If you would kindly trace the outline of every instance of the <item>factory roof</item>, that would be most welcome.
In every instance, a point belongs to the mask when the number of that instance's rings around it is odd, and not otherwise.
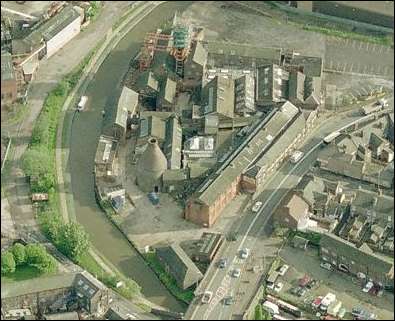
[[[239,43],[225,42],[210,41],[206,43],[209,54],[229,55],[234,56],[248,57],[267,60],[271,62],[279,63],[281,58],[281,48],[257,47]]]
[[[159,256],[161,260],[165,261],[165,263],[169,268],[172,275],[176,280],[178,285],[183,289],[186,289],[195,284],[204,277],[196,266],[184,251],[179,245],[174,243],[173,245],[157,248],[156,251],[157,255]]]
[[[303,56],[299,55],[293,57],[291,63],[289,64],[294,65],[303,66],[303,74],[307,77],[321,77],[323,66],[323,62],[321,57],[315,57]]]
[[[65,28],[72,22],[80,18],[79,13],[71,6],[66,6],[65,8],[38,29],[42,32],[43,36],[46,41],[50,40]]]
[[[181,160],[182,138],[182,128],[177,117],[172,115],[166,122],[166,135],[165,142],[163,148],[165,154],[168,160],[169,169],[179,169],[181,166]]]
[[[139,94],[133,90],[128,88],[124,86],[118,101],[115,123],[125,128],[126,128],[126,124],[128,116],[129,113],[131,117],[136,112],[136,108],[138,104],[138,98]]]
[[[166,78],[165,82],[162,84],[159,95],[168,103],[173,104],[174,102],[175,97],[176,93],[176,82],[169,78]]]
[[[223,76],[217,76],[212,80],[204,87],[203,91],[204,101],[206,105],[205,114],[215,112],[229,117],[233,117],[234,113],[234,83],[232,79],[226,78]]]
[[[155,77],[152,71],[143,71],[139,76],[137,80],[137,84],[138,90],[142,90],[148,88],[154,91],[158,91],[159,89],[159,83],[157,79]]]
[[[15,76],[12,61],[12,57],[10,53],[6,52],[2,52],[1,55],[1,80],[14,80],[15,78]]]
[[[283,105],[264,125],[258,132],[253,132],[249,138],[248,136],[249,141],[247,145],[241,148],[237,154],[225,168],[217,170],[217,172],[207,180],[202,185],[194,196],[196,200],[207,205],[211,205],[223,191],[224,187],[229,185],[235,181],[235,179],[245,171],[249,165],[255,161],[265,150],[278,135],[282,129],[286,127],[299,111],[296,107],[289,102],[283,103]]]
[[[203,66],[206,64],[207,60],[207,55],[208,55],[206,50],[203,46],[199,40],[194,47],[194,51],[192,57],[193,62],[194,62],[202,66]]]
[[[280,136],[280,137],[261,158],[257,161],[255,165],[259,168],[266,168],[271,166],[281,155],[284,151],[292,142],[297,136],[297,135],[301,134],[305,126],[305,120],[303,114],[300,114],[290,126],[288,127],[286,132]],[[273,127],[272,131],[276,130]],[[274,126],[278,126],[275,123]]]
[[[276,101],[281,99],[285,100],[286,92],[286,84],[289,79],[289,72],[285,70],[279,66],[275,64],[268,64],[257,67],[256,88],[256,101],[265,100]]]
[[[304,74],[298,71],[291,71],[289,77],[289,99],[297,99],[301,101],[305,100],[304,99],[304,94],[305,78],[306,78]]]

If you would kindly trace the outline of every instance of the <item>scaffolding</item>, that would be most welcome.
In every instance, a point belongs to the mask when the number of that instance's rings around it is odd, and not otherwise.
[[[146,70],[150,67],[156,51],[167,51],[175,60],[175,71],[178,76],[183,77],[184,69],[184,62],[190,51],[192,36],[192,28],[184,22],[182,22],[177,18],[177,14],[174,15],[172,32],[170,35],[162,34],[159,28],[156,33],[147,33],[141,53],[139,61],[140,71]],[[159,43],[164,41],[167,41],[166,45]]]

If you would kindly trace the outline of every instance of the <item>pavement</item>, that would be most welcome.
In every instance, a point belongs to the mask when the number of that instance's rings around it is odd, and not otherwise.
[[[352,112],[348,114],[342,114],[326,120],[310,134],[302,148],[299,149],[306,154],[296,166],[286,161],[282,166],[267,182],[264,191],[255,199],[264,202],[261,210],[255,215],[251,213],[243,216],[239,226],[235,231],[239,236],[238,241],[226,244],[222,253],[222,257],[228,258],[229,264],[227,269],[217,269],[214,264],[211,265],[196,292],[197,296],[186,313],[186,319],[228,319],[239,318],[243,313],[246,307],[246,299],[237,301],[233,306],[225,306],[220,303],[223,298],[231,293],[238,293],[243,276],[251,265],[249,260],[240,260],[239,251],[243,248],[249,248],[253,259],[264,259],[260,242],[256,242],[263,238],[262,234],[275,209],[288,192],[298,184],[301,178],[315,161],[323,138],[330,133],[358,120],[362,117],[358,113]],[[200,304],[200,294],[208,290],[213,292],[213,298],[209,304]],[[231,278],[230,273],[236,267],[241,269],[241,278]],[[243,298],[252,298],[255,288],[249,287],[243,294]]]

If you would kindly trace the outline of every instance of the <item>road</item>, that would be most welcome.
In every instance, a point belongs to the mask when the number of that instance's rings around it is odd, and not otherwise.
[[[262,201],[263,205],[260,211],[254,215],[250,213],[243,215],[236,233],[239,235],[238,241],[226,244],[221,256],[227,258],[229,263],[227,269],[218,269],[212,264],[200,286],[196,297],[186,314],[186,319],[193,319],[216,320],[220,319],[229,320],[242,315],[255,289],[250,286],[245,287],[244,282],[250,278],[248,274],[254,273],[248,271],[255,263],[265,264],[264,255],[258,242],[262,237],[262,233],[277,206],[289,191],[297,185],[301,178],[315,161],[323,138],[328,134],[345,126],[361,118],[358,112],[351,112],[345,115],[338,115],[330,119],[311,133],[301,149],[306,154],[296,166],[286,161],[277,172],[267,181],[264,191],[255,199]],[[201,305],[199,293],[209,290],[213,292],[213,297],[210,304]],[[239,251],[243,248],[251,248],[251,258],[246,260],[239,259]],[[227,306],[223,305],[221,300],[232,293],[236,300],[233,305]],[[229,275],[234,268],[241,268],[241,278],[234,278]]]

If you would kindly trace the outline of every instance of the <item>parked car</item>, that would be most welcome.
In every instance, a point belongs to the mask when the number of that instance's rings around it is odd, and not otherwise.
[[[311,280],[311,279],[308,275],[304,275],[304,277],[300,279],[299,280],[299,286],[304,288]]]
[[[314,279],[310,281],[306,286],[308,289],[313,289],[316,285],[317,287],[318,281]]]
[[[311,305],[313,309],[318,309],[320,306],[323,298],[322,296],[318,296],[318,297],[314,299]]]
[[[297,296],[298,292],[300,288],[301,287],[295,287],[290,289],[290,293],[296,296]],[[274,284],[273,287],[274,289]]]
[[[233,277],[238,278],[240,277],[241,273],[241,269],[239,268],[235,268],[234,270],[233,268],[232,275]]]
[[[267,289],[274,290],[275,286],[275,283],[270,283],[272,284],[268,284],[266,287]]]
[[[226,268],[228,260],[225,258],[221,258],[218,263],[218,267],[222,269],[225,268]]]
[[[332,271],[333,269],[331,264],[326,262],[321,262],[320,267],[325,269],[329,271]]]
[[[366,275],[364,273],[360,272],[357,273],[357,278],[360,279],[366,279]]]
[[[298,291],[297,292],[297,296],[300,297],[304,296],[306,294],[307,290],[307,289],[300,287]]]
[[[240,257],[243,259],[247,259],[249,255],[250,251],[248,248],[245,248],[241,250],[240,253]]]
[[[377,319],[377,315],[364,309],[360,307],[354,307],[352,310],[352,315],[358,320],[375,320]]]
[[[206,291],[203,295],[201,301],[203,304],[207,303],[211,303],[210,302],[212,298],[213,292],[209,291]]]
[[[281,282],[277,283],[274,287],[274,291],[278,293],[279,292],[282,290],[284,284]]]
[[[289,267],[289,266],[285,264],[283,265],[278,269],[279,275],[284,276],[287,271],[288,271]]]
[[[233,304],[234,300],[232,296],[229,296],[225,297],[223,303],[225,304],[223,305],[228,305],[228,306]]]
[[[365,285],[363,289],[362,290],[363,292],[367,293],[373,288],[374,284],[372,281],[368,281]]]
[[[257,201],[253,206],[252,209],[252,213],[253,211],[255,213],[259,211],[263,204],[261,201]]]

